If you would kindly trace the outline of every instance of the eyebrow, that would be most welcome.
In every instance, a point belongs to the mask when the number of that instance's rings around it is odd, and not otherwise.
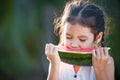
[[[77,37],[81,38],[89,38],[87,36],[83,35]],[[65,35],[72,36],[71,34],[67,33],[65,33],[67,34]]]
[[[83,35],[81,36],[78,37],[80,38],[89,38],[87,36]]]

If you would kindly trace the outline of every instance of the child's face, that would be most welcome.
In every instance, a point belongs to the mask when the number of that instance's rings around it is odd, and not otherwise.
[[[64,45],[70,47],[72,49],[88,48],[90,48],[94,47],[94,35],[91,31],[90,28],[82,26],[83,25],[76,24],[72,25],[68,23],[66,23],[64,33]]]

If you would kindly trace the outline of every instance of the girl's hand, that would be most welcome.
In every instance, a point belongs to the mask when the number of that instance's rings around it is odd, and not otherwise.
[[[55,64],[59,64],[60,60],[58,53],[59,47],[54,45],[50,43],[51,44],[46,44],[45,49],[45,53],[47,57],[47,59],[51,62],[49,63]]]
[[[93,66],[96,72],[97,71],[105,71],[106,68],[109,63],[111,62],[110,57],[108,51],[108,49],[106,48],[101,47],[97,48],[97,49],[93,51],[92,60]]]

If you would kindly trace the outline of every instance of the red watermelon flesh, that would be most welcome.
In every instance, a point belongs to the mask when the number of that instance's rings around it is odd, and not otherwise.
[[[70,52],[76,52],[80,53],[78,52],[86,53],[90,53],[94,50],[96,49],[94,48],[86,48],[76,49],[72,49],[68,46],[61,46],[60,49],[61,51]]]

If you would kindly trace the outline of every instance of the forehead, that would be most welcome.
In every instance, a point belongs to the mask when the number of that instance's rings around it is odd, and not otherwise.
[[[67,33],[77,35],[81,35],[92,36],[93,34],[91,31],[91,29],[89,27],[77,24],[72,24],[66,23],[65,26],[65,33]]]

